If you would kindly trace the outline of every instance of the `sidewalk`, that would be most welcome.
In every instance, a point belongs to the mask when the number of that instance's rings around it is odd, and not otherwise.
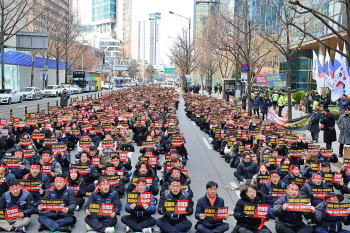
[[[326,147],[326,143],[324,143],[323,138],[324,132],[320,130],[318,143],[316,143],[314,144],[319,145],[322,147]],[[338,141],[332,143],[332,147],[333,151],[336,155],[339,155],[339,145]],[[297,110],[293,107],[292,110],[292,117],[293,119],[301,117],[301,111]],[[308,131],[295,131],[298,133],[304,133],[308,141],[311,141],[311,133]],[[286,118],[285,118],[288,107],[286,106],[285,106],[282,112],[283,119],[288,119]],[[343,158],[339,158],[339,162],[335,165],[339,168],[340,168],[343,162]],[[223,96],[218,94],[220,93],[217,93],[215,95],[214,91],[211,96],[217,98],[222,99],[221,96]],[[338,127],[336,123],[337,141],[340,133],[340,131]],[[208,95],[208,91],[204,91],[204,95]],[[303,112],[303,116],[304,116],[308,113]],[[200,91],[200,94],[202,94],[202,91]]]

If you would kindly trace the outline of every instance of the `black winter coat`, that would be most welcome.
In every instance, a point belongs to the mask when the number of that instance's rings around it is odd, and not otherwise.
[[[248,162],[246,162],[242,160],[242,162],[238,165],[236,174],[239,181],[243,181],[243,179],[252,179],[253,176],[259,172],[259,169],[257,164],[251,160]]]
[[[328,113],[321,119],[320,123],[325,125],[323,129],[324,131],[324,142],[333,142],[337,140],[335,126],[335,118],[333,114],[332,113]]]

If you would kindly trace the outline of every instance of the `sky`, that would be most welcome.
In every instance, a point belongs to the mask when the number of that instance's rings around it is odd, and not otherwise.
[[[188,21],[185,19],[175,15],[170,14],[167,12],[172,11],[187,18],[191,18],[191,32],[193,26],[194,0],[133,0],[133,21],[148,20],[149,13],[160,12],[161,14],[161,30],[160,34],[161,60],[163,60],[165,64],[169,64],[169,60],[167,56],[169,53],[169,47],[171,46],[173,39],[177,34],[181,32],[182,28],[188,28]],[[82,12],[91,12],[91,5],[91,0],[84,0]],[[88,13],[81,16],[84,23],[89,23],[89,19],[91,19],[91,13],[88,16]],[[134,37],[138,35],[132,35]]]

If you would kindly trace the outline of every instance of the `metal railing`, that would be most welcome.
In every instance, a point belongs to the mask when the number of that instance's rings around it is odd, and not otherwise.
[[[23,116],[26,116],[27,114],[36,113],[40,113],[40,111],[45,110],[45,111],[51,109],[49,108],[54,106],[59,107],[59,100],[55,100],[57,101],[52,101],[50,102],[32,105],[7,110],[3,111],[0,111],[1,115],[5,114],[5,116],[1,117],[0,118],[7,118],[5,119],[15,118]],[[74,98],[74,96],[69,99],[69,104],[76,99],[81,99],[81,101],[90,97],[92,99],[97,99],[101,97],[105,94],[110,94],[114,91],[110,90],[103,90],[103,91],[95,93],[91,93],[77,97]],[[36,107],[36,111],[32,110]],[[45,106],[44,108],[41,106]],[[31,110],[29,113],[29,109]],[[24,112],[24,113],[21,112],[25,111]]]

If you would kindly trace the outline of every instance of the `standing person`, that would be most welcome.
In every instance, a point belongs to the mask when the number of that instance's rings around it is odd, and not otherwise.
[[[242,109],[246,110],[246,106],[247,102],[246,104],[247,99],[246,94],[243,94],[242,99],[241,103],[242,101]]]
[[[305,112],[308,112],[309,106],[309,97],[307,93],[306,92],[303,100],[303,103],[305,107]]]
[[[59,94],[60,98],[60,105],[63,109],[64,105],[66,107],[68,103],[69,98],[70,98],[69,94],[68,94],[66,89],[63,89],[63,92]]]
[[[238,200],[235,207],[234,212],[234,216],[237,221],[237,223],[233,231],[233,233],[269,233],[271,232],[266,226],[265,227],[262,222],[262,218],[256,218],[248,217],[244,211],[244,206],[250,204],[264,204],[264,201],[263,194],[257,191],[255,185],[250,185],[243,191],[242,191],[240,195],[241,199]],[[261,225],[263,225],[261,228],[260,229]]]
[[[253,108],[253,114],[255,114],[259,115],[259,104],[260,100],[258,94],[259,93],[255,93],[253,98],[251,98],[252,110]]]
[[[210,84],[208,87],[209,96],[211,96],[212,90],[212,86]]]
[[[317,104],[315,105],[314,106],[315,110],[313,112],[310,121],[309,126],[309,130],[311,133],[312,140],[309,142],[313,142],[318,143],[318,141],[320,129],[319,123],[320,123],[321,112],[319,109],[319,105]]]
[[[349,108],[349,100],[345,94],[343,94],[341,101],[340,99],[340,104],[339,104],[340,106],[341,114],[344,114],[345,112],[345,110],[348,106]]]
[[[338,141],[340,143],[339,152],[339,157],[341,157],[343,156],[343,152],[344,144],[350,145],[350,107],[346,107],[344,110],[344,114],[343,115],[342,113],[337,122],[338,127],[340,131],[340,133]]]
[[[335,123],[335,119],[334,115],[330,112],[328,108],[326,109],[324,109],[325,114],[323,118],[321,119],[320,123],[324,125],[323,129],[324,133],[324,141],[326,144],[326,148],[328,149],[332,149],[332,142],[337,141],[336,136]]]
[[[219,85],[219,93],[221,96],[222,90],[222,85]]]
[[[216,94],[218,90],[218,86],[216,85],[215,84],[214,89],[215,94]]]
[[[266,115],[267,118],[268,107],[269,107],[271,103],[270,100],[269,100],[267,95],[265,95],[264,98],[261,103],[261,108],[262,118],[264,121]]]
[[[229,224],[222,221],[224,220],[216,220],[211,218],[207,218],[204,213],[205,208],[218,208],[225,207],[224,200],[217,195],[218,184],[210,180],[206,185],[206,193],[202,198],[198,199],[195,213],[195,217],[198,221],[195,228],[201,233],[211,233],[209,232],[221,233],[225,232],[229,230]],[[227,214],[226,218],[227,220],[229,216]]]
[[[76,196],[72,188],[68,187],[66,184],[66,180],[64,176],[60,174],[56,176],[53,186],[48,190],[46,190],[45,194],[44,199],[52,199],[56,200],[58,199],[63,200],[64,207],[61,211],[57,211],[43,210],[43,208],[40,204],[38,207],[39,212],[39,216],[38,220],[40,224],[39,231],[48,230],[52,232],[56,231],[67,232],[72,232],[71,226],[75,225],[76,219],[74,215],[74,211],[76,207]]]
[[[313,233],[313,226],[307,225],[303,222],[303,214],[307,218],[311,217],[309,213],[305,212],[292,211],[288,210],[288,205],[289,207],[288,200],[291,199],[297,199],[302,198],[299,194],[299,188],[296,184],[292,184],[287,187],[287,193],[275,202],[273,208],[273,214],[279,218],[276,222],[276,229],[277,233]],[[310,205],[309,209],[311,213],[315,213],[315,207]]]
[[[325,98],[322,98],[322,95],[321,98],[324,102],[323,103],[323,110],[328,109],[328,107],[330,103],[330,97],[329,99],[328,94],[325,94]]]
[[[282,117],[282,111],[284,107],[285,103],[285,99],[282,92],[281,94],[280,92],[280,96],[278,98],[278,105],[279,109],[278,116],[281,117]]]
[[[226,102],[229,102],[229,98],[231,91],[228,87],[225,91]]]
[[[278,91],[274,91],[274,93],[272,95],[272,102],[275,110],[277,108],[277,104],[279,96],[277,92]]]

